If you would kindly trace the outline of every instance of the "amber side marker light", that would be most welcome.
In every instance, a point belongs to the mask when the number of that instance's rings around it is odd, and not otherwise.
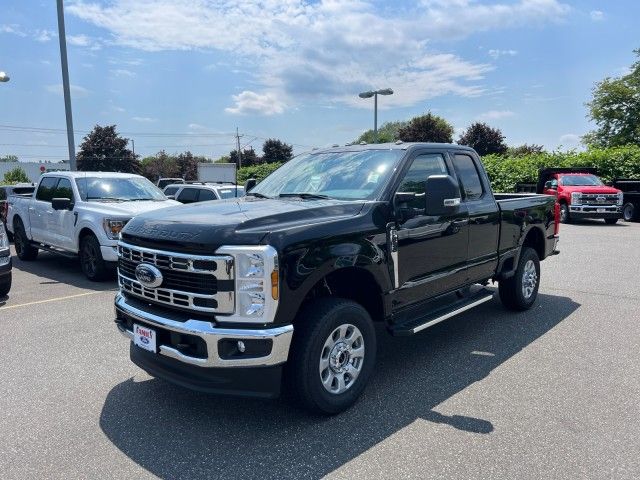
[[[271,272],[271,290],[272,298],[276,301],[279,297],[279,274],[277,270],[275,270]]]

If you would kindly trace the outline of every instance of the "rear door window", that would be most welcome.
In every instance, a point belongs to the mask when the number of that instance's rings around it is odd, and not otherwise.
[[[200,188],[198,201],[203,202],[201,201],[205,201],[216,200],[217,199],[214,192],[211,190],[205,189],[201,189]]]
[[[477,200],[483,195],[483,189],[479,174],[472,158],[468,155],[460,154],[456,154],[453,160],[454,167],[461,182],[465,198],[465,200]]]
[[[36,199],[41,201],[50,202],[54,197],[54,195],[59,178],[57,177],[46,177],[41,180],[37,190]]]
[[[167,196],[175,194],[179,188],[180,187],[166,187],[163,193]]]
[[[182,203],[190,203],[197,202],[198,196],[198,189],[194,188],[185,188],[178,194],[177,200]]]

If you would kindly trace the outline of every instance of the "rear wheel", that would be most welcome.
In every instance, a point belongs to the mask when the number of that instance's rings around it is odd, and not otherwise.
[[[357,303],[348,300],[336,298],[323,298],[309,303],[300,313],[294,336],[287,374],[294,394],[306,408],[317,413],[334,414],[344,411],[354,404],[364,389],[374,367],[376,354],[376,337],[372,321],[367,311]]]
[[[12,282],[12,278],[11,273],[4,278],[0,280],[0,298],[5,297],[9,292],[11,288]]]
[[[14,226],[14,245],[18,259],[25,261],[31,261],[37,258],[39,250],[32,246],[26,234],[22,221],[18,218],[15,222]]]
[[[94,235],[88,234],[81,239],[80,252],[80,260],[82,271],[89,280],[94,281],[101,281],[107,278],[109,271],[101,253],[100,244]]]
[[[522,311],[531,308],[537,297],[540,280],[540,266],[538,254],[533,248],[526,247],[522,250],[515,274],[512,277],[499,281],[499,294],[503,305],[512,310]]]
[[[562,203],[560,207],[560,219],[561,223],[570,223],[571,221],[569,208],[567,204],[566,203]]]
[[[629,222],[633,220],[635,216],[635,207],[633,203],[629,202],[627,202],[623,207],[622,211],[623,213],[623,217],[625,221]]]
[[[613,225],[617,223],[618,222],[618,218],[613,218],[609,219],[605,219],[605,223],[609,225]]]

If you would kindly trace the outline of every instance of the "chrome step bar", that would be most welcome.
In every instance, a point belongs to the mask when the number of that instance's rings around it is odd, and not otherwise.
[[[417,326],[411,329],[411,332],[415,334],[427,328],[464,312],[493,299],[493,294],[490,294],[475,301],[452,311],[442,315],[423,324]]]

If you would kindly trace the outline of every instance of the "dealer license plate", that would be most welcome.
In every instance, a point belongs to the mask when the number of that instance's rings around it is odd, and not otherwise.
[[[151,352],[156,353],[156,332],[152,329],[135,324],[133,326],[134,340],[134,344],[141,348]]]
[[[607,210],[602,208],[598,208],[597,211],[597,213],[603,213],[607,211]]]

